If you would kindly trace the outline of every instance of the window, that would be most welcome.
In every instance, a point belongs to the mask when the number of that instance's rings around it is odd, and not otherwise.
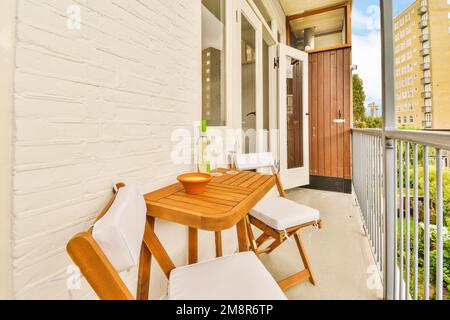
[[[224,34],[225,30],[224,23],[225,12],[224,8],[225,0],[202,0],[202,95],[202,118],[207,121],[208,126],[226,126],[225,82],[225,39]]]
[[[410,123],[413,123],[414,121],[414,117],[412,116],[411,115],[409,119]]]

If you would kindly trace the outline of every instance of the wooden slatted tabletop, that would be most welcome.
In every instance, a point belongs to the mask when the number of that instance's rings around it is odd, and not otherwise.
[[[174,184],[151,193],[145,195],[147,206],[149,216],[185,225],[195,229],[214,231],[220,231],[231,228],[239,223],[247,214],[275,185],[275,177],[270,175],[265,175],[247,171],[243,171],[236,175],[228,175],[225,169],[221,169],[223,176],[213,178],[207,187],[204,193],[200,195],[190,195],[185,192],[183,186],[179,183]]]

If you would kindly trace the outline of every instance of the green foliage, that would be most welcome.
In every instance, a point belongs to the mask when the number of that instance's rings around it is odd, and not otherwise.
[[[401,130],[419,131],[423,129],[421,129],[413,126],[405,125],[401,125],[403,126],[399,126],[398,129]]]
[[[382,128],[382,118],[380,117],[373,118],[371,117],[365,117],[365,120],[367,124],[368,129],[369,128]]]
[[[364,122],[365,118],[365,105],[366,95],[364,90],[363,81],[359,76],[358,74],[354,74],[353,77],[353,111],[354,119],[355,123],[360,121]]]
[[[430,224],[436,224],[436,180],[437,174],[435,165],[436,151],[434,148],[429,148],[429,174],[430,196]],[[444,218],[444,226],[450,227],[450,169],[446,167],[443,171],[443,196]],[[444,275],[445,299],[450,299],[450,235],[447,235],[444,240]],[[431,295],[434,295],[436,274],[436,230],[431,229],[430,250],[430,269]],[[424,234],[423,229],[419,226],[419,288],[423,291],[424,259]],[[419,197],[424,197],[424,163],[423,158],[424,150],[423,146],[418,146],[418,160],[419,164],[418,173],[418,185]],[[424,204],[420,201],[419,206],[419,220],[423,223]],[[414,184],[414,171],[412,164],[410,173],[411,181],[410,187],[412,195]],[[406,169],[403,165],[403,170],[404,178],[402,187],[405,189],[406,185]],[[410,151],[410,159],[412,163],[413,157],[413,149],[411,146]],[[403,159],[406,159],[406,149],[404,145],[403,150]],[[413,248],[411,248],[411,267],[413,264]],[[413,220],[411,216],[411,226],[410,230],[414,230]],[[411,286],[413,283],[413,271],[411,271]],[[413,244],[413,231],[411,231],[411,244]],[[424,298],[420,291],[419,298]],[[401,165],[397,163],[398,169]],[[413,286],[410,291],[413,292]],[[406,224],[404,226],[406,230]]]
[[[445,168],[443,174],[443,193],[444,215],[444,223],[448,226],[450,226],[449,221],[450,223],[450,168]],[[436,204],[437,197],[436,190],[436,171],[435,167],[429,167],[430,195],[430,199],[433,204]],[[424,185],[423,166],[419,170],[419,196],[424,196]],[[432,214],[435,218],[435,213],[432,207]],[[413,171],[411,171],[411,177],[413,177]],[[413,188],[413,180],[410,187]]]
[[[366,96],[364,88],[363,80],[362,80],[357,73],[353,77],[353,104],[354,126],[356,128],[382,128],[382,118],[378,117],[373,118],[366,115],[366,111],[365,104]]]
[[[418,228],[418,245],[418,279],[419,291],[418,293],[419,299],[423,299],[424,271],[424,230],[420,225]],[[445,301],[450,299],[450,237],[448,234],[444,239],[444,261],[443,265],[444,297]],[[435,292],[436,280],[436,258],[437,254],[436,245],[436,230],[432,229],[430,231],[430,285],[431,287],[430,294],[433,298]],[[410,292],[412,296],[414,292],[414,267],[415,263],[414,258],[414,222],[411,216],[410,229],[411,230],[410,237]],[[400,264],[401,259],[403,258],[405,271],[404,272],[404,277],[406,277],[406,250],[404,254],[402,258],[398,250],[398,259],[397,263]],[[404,247],[406,249],[406,236],[403,241]],[[406,220],[403,224],[405,231],[406,229]],[[400,244],[400,236],[397,239]],[[400,228],[400,222],[397,227]],[[398,230],[398,236],[400,233]]]

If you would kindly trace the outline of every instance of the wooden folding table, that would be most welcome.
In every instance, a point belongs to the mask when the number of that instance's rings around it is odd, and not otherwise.
[[[190,195],[186,194],[180,182],[145,195],[148,218],[153,227],[155,218],[161,219],[189,227],[189,264],[198,262],[198,230],[212,231],[216,233],[216,251],[218,256],[222,255],[221,244],[221,232],[236,225],[240,252],[249,251],[246,217],[248,213],[276,184],[275,176],[259,174],[254,172],[243,171],[236,175],[228,175],[225,169],[221,169],[223,176],[213,178],[202,195]],[[138,299],[144,299],[148,297],[148,293],[151,255],[143,245],[141,256],[138,289]]]

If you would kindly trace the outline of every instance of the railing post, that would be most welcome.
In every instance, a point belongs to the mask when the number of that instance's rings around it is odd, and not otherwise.
[[[385,242],[384,277],[383,281],[384,285],[384,298],[388,300],[395,300],[396,252],[395,238],[396,232],[395,228],[396,222],[395,200],[396,194],[395,177],[396,173],[395,164],[395,141],[391,139],[386,139],[386,130],[395,129],[396,124],[395,117],[395,88],[394,65],[394,39],[393,16],[393,0],[380,0],[381,12],[382,59],[382,82],[383,94],[382,98],[383,116],[384,167],[385,186],[384,190],[385,204]]]
[[[385,190],[385,245],[384,252],[385,252],[383,273],[384,293],[385,300],[395,300],[395,292],[396,256],[396,240],[395,238],[396,232],[395,228],[397,215],[396,216],[395,194],[396,196],[395,179],[395,142],[391,139],[385,139],[384,141],[385,149],[384,147],[385,163],[384,162],[385,170]]]

